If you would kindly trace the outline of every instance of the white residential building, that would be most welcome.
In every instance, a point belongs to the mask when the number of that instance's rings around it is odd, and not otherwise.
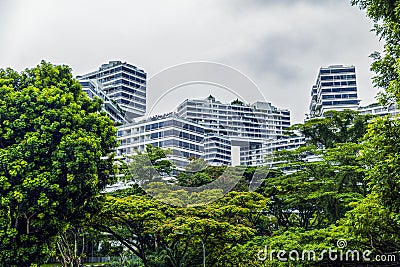
[[[264,142],[269,139],[276,139],[282,136],[284,129],[290,125],[290,112],[285,109],[279,109],[266,102],[257,102],[252,105],[247,105],[237,101],[231,104],[223,104],[210,96],[204,100],[185,100],[178,108],[178,112],[160,116],[156,116],[149,119],[122,125],[118,127],[118,138],[122,142],[117,151],[118,156],[136,154],[136,150],[143,151],[148,144],[173,150],[170,159],[179,167],[184,167],[192,157],[205,159],[211,165],[232,165],[234,158],[238,158],[241,165],[262,165],[264,161],[262,151]]]
[[[96,71],[83,75],[77,77],[78,80],[85,89],[85,87],[89,81],[94,81],[99,84],[101,89],[111,100],[115,101],[114,103],[118,105],[123,112],[126,120],[131,121],[135,118],[143,116],[146,111],[146,78],[147,74],[142,70],[128,63],[119,61],[111,61],[108,63],[103,65]]]
[[[361,113],[359,114],[368,114],[381,116],[385,116],[389,115],[394,116],[400,114],[400,110],[398,109],[397,105],[383,106],[377,103],[376,103],[363,107],[361,107],[357,110]]]
[[[177,111],[178,115],[183,118],[203,125],[208,133],[214,133],[220,135],[225,135],[237,140],[246,139],[258,140],[271,139],[276,139],[283,135],[284,129],[290,126],[290,111],[286,109],[280,109],[267,102],[257,102],[253,104],[245,104],[237,100],[230,103],[222,103],[211,96],[207,98],[198,100],[190,99],[186,100],[178,106]]]
[[[312,86],[311,94],[311,98],[309,110],[309,118],[320,117],[324,116],[325,112],[332,110],[340,111],[345,109],[356,110],[358,109],[360,100],[358,98],[357,92],[356,71],[354,66],[334,65],[327,67],[321,67],[319,71],[315,85]]]
[[[177,107],[177,112],[180,117],[197,123],[204,126],[206,134],[216,136],[224,137],[230,140],[231,151],[237,151],[236,149],[232,149],[232,147],[239,147],[239,155],[235,156],[240,158],[240,165],[263,165],[265,162],[262,152],[265,148],[264,144],[266,140],[272,139],[274,140],[283,136],[285,129],[290,126],[290,111],[286,109],[281,109],[274,106],[271,103],[258,101],[253,104],[246,104],[238,100],[236,100],[231,103],[223,103],[214,99],[214,97],[210,96],[205,99],[187,99]],[[231,161],[235,155],[231,152]],[[225,152],[224,157],[228,159],[227,155]]]
[[[97,80],[83,80],[79,82],[81,83],[82,89],[90,98],[99,97],[103,102],[102,110],[106,112],[109,117],[115,122],[119,124],[123,124],[129,122],[125,116],[125,113],[117,103],[106,94],[102,87],[101,83],[97,82]]]
[[[118,127],[118,138],[121,142],[117,152],[117,156],[127,156],[136,154],[136,151],[144,151],[147,144],[171,150],[172,154],[168,158],[179,167],[183,167],[188,164],[190,158],[204,158],[204,142],[205,134],[204,127],[193,122],[188,121],[178,117],[174,112],[163,116],[158,116],[142,121],[123,125]]]

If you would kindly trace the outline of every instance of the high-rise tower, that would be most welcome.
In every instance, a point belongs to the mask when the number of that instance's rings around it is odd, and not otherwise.
[[[318,74],[317,80],[311,91],[311,100],[309,110],[309,114],[310,118],[325,116],[324,113],[330,110],[335,110],[339,111],[347,109],[356,110],[359,106],[359,101],[357,93],[356,72],[354,66],[334,65],[327,67],[321,67]]]
[[[126,119],[130,121],[135,118],[143,116],[146,111],[146,78],[147,74],[142,70],[128,63],[119,61],[111,61],[108,63],[103,65],[96,71],[77,77],[83,87],[83,91],[89,91],[87,87],[89,81],[94,81],[98,85],[97,88],[116,104],[119,106]]]

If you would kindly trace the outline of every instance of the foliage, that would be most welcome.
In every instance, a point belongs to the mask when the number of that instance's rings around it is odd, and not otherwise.
[[[362,10],[366,10],[366,15],[374,21],[374,27],[373,29],[378,37],[384,41],[384,51],[383,55],[375,51],[371,56],[374,60],[371,69],[377,74],[373,78],[373,82],[374,86],[386,90],[380,94],[380,99],[383,104],[400,103],[400,2],[392,0],[352,0],[352,5],[358,5]]]
[[[190,163],[185,166],[185,171],[179,171],[177,177],[177,181],[179,186],[194,187],[198,187],[209,183],[215,180],[223,174],[227,167],[224,166],[211,166],[203,159],[191,159]]]
[[[303,124],[299,124],[291,126],[290,130],[301,132],[306,138],[308,144],[320,148],[331,148],[338,143],[348,143],[346,142],[358,143],[363,137],[366,132],[366,126],[371,117],[370,115],[360,115],[357,111],[347,110],[342,111],[329,111],[325,113],[325,117],[321,118],[315,118],[307,121]]]
[[[399,173],[400,159],[400,121],[396,118],[385,117],[375,119],[369,126],[368,131],[365,137],[366,140],[361,154],[367,164],[367,175],[366,180],[368,183],[370,195],[350,212],[349,211],[347,224],[353,233],[366,243],[379,252],[392,253],[400,250],[399,244],[400,220],[399,212],[400,210],[400,178]]]
[[[400,120],[387,117],[385,118],[377,118],[374,122],[370,124],[366,138],[365,146],[362,152],[363,157],[370,167],[369,167],[367,179],[372,192],[377,194],[382,204],[390,209],[390,211],[400,213],[400,157]]]
[[[37,67],[18,73],[10,69],[0,70],[0,221],[0,261],[2,266],[27,266],[48,254],[58,233],[66,230],[71,223],[86,219],[88,213],[96,209],[96,196],[102,188],[111,181],[113,168],[112,150],[116,145],[115,129],[111,120],[104,114],[98,113],[102,104],[99,100],[91,101],[82,90],[78,82],[73,79],[70,69],[65,66],[54,66],[43,61]]]
[[[173,185],[168,185],[162,182],[154,182],[147,185],[146,192],[147,192],[156,199],[163,202],[173,206],[186,207],[190,207],[202,205],[215,201],[222,197],[224,194],[223,190],[216,188],[200,190],[196,190],[192,191],[187,188],[176,187]]]
[[[107,196],[102,210],[91,222],[91,226],[102,232],[111,234],[127,248],[140,258],[147,267],[150,261],[151,255],[156,249],[157,244],[156,237],[153,233],[156,227],[161,223],[166,220],[166,216],[171,216],[172,211],[168,206],[157,202],[146,196],[130,196],[122,198],[116,198],[111,196]]]
[[[132,180],[136,183],[140,185],[151,182],[158,181],[163,177],[170,175],[174,169],[173,163],[167,159],[167,156],[171,151],[160,148],[149,144],[150,145],[146,145],[146,152],[136,151],[135,155],[130,156],[128,162],[124,166],[125,170],[126,180]]]
[[[364,134],[369,116],[363,116],[350,111],[331,112],[329,117],[311,120],[301,125],[297,125],[293,128],[302,132],[308,139],[309,145],[305,145],[293,150],[277,151],[275,160],[282,163],[278,166],[284,173],[272,175],[264,182],[263,189],[264,194],[270,197],[269,209],[271,214],[277,218],[279,227],[283,227],[287,229],[291,227],[300,227],[306,229],[324,228],[334,223],[344,216],[345,212],[351,209],[350,203],[362,199],[367,193],[367,185],[364,179],[366,174],[365,161],[360,156],[360,151],[363,147],[361,141]]]
[[[232,248],[239,244],[243,244],[257,232],[261,234],[271,233],[271,226],[274,222],[273,218],[264,214],[265,206],[268,200],[258,193],[241,193],[237,192],[228,194],[220,200],[204,206],[188,208],[174,208],[154,200],[146,196],[138,196],[134,195],[122,198],[107,196],[101,213],[91,221],[91,225],[100,231],[113,234],[121,243],[142,260],[144,266],[159,266],[162,261],[167,266],[196,266],[202,264],[202,242],[204,242],[207,253],[207,265],[214,266],[231,266],[226,255]],[[185,262],[185,265],[179,265],[178,262]]]
[[[268,178],[264,185],[265,194],[271,197],[269,205],[269,213],[277,218],[279,227],[277,231],[273,232],[271,237],[262,239],[258,238],[244,245],[245,249],[253,252],[266,245],[271,249],[288,251],[297,250],[313,250],[319,252],[325,249],[337,247],[335,242],[340,239],[346,240],[348,245],[346,249],[362,251],[368,250],[372,251],[372,259],[377,255],[396,255],[398,261],[400,223],[399,216],[399,193],[398,160],[400,152],[399,141],[399,119],[391,117],[376,118],[368,124],[366,136],[357,143],[353,143],[348,140],[344,143],[334,143],[332,147],[324,149],[318,149],[312,146],[305,146],[295,150],[279,152],[280,158],[287,160],[282,166],[286,174],[279,177]],[[263,266],[291,266],[292,262],[283,262],[275,259],[267,262]],[[310,261],[302,261],[301,266],[314,266],[316,262]],[[311,160],[310,155],[317,156],[318,160]],[[319,265],[328,264],[322,260]]]
[[[386,207],[379,203],[380,202],[379,198],[375,194],[371,194],[362,201],[354,205],[354,209],[347,213],[345,218],[341,222],[349,236],[353,236],[359,244],[379,254],[392,254],[400,251],[400,237],[398,233],[400,232],[400,223],[398,213],[390,211],[390,207]]]
[[[237,98],[237,99],[232,101],[231,104],[232,105],[239,105],[243,106],[244,104],[242,101]]]
[[[110,267],[137,267],[141,265],[141,263],[131,252],[127,251],[125,251],[119,255],[118,259],[115,260],[110,262]]]
[[[129,162],[124,165],[126,176],[123,178],[128,181],[132,179],[139,194],[148,193],[156,199],[171,205],[185,207],[203,205],[219,199],[224,195],[233,189],[237,191],[248,191],[249,185],[256,168],[248,167],[243,167],[211,166],[203,159],[192,158],[184,170],[179,170],[174,167],[172,162],[168,160],[167,156],[169,152],[161,149],[161,148],[148,145],[145,152],[139,152],[129,158]],[[268,169],[260,168],[265,171],[258,171],[258,176],[268,175]],[[139,189],[139,185],[143,190]]]
[[[71,227],[64,232],[65,233],[60,234],[59,239],[57,242],[57,246],[59,253],[60,251],[62,265],[66,267],[68,266],[75,267],[79,267],[81,263],[82,258],[86,255],[84,254],[85,242],[85,234],[83,228]]]

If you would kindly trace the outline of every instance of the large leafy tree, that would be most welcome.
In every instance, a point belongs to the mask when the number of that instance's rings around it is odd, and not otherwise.
[[[345,223],[352,234],[358,237],[364,244],[368,244],[375,250],[381,253],[388,253],[392,254],[400,250],[399,242],[400,220],[399,212],[400,212],[400,142],[400,121],[397,119],[387,117],[383,118],[378,118],[371,123],[365,138],[366,141],[361,154],[368,166],[366,180],[368,183],[370,193],[367,198],[357,205],[352,211],[347,214],[348,219]]]
[[[96,195],[112,180],[113,161],[111,153],[117,144],[115,135],[116,131],[112,121],[104,114],[99,113],[101,105],[100,100],[93,101],[88,98],[72,75],[69,66],[55,66],[42,61],[38,66],[19,73],[11,69],[0,70],[0,262],[1,266],[28,266],[46,256],[57,234],[67,229],[70,224],[85,219],[96,207]]]
[[[94,217],[90,222],[91,226],[102,232],[111,234],[123,245],[143,261],[144,266],[153,266],[154,262],[158,260],[157,255],[159,238],[155,233],[155,229],[161,224],[165,223],[167,217],[174,216],[173,210],[168,206],[146,196],[133,195],[120,198],[111,196],[106,196],[101,212]]]
[[[163,176],[168,176],[172,173],[175,168],[173,164],[167,157],[171,152],[170,150],[164,150],[161,148],[147,144],[146,147],[146,151],[136,151],[136,154],[129,157],[128,161],[122,164],[121,168],[125,174],[125,180],[129,180],[133,181],[137,184],[142,185],[152,182],[161,180]]]
[[[345,144],[341,144],[336,147],[322,151],[316,150],[312,147],[302,147],[293,151],[284,151],[280,153],[280,158],[288,161],[281,165],[288,172],[284,175],[268,178],[265,182],[263,188],[266,195],[271,197],[270,207],[269,211],[278,219],[279,226],[284,228],[295,227],[301,227],[305,229],[321,228],[333,223],[344,216],[345,212],[351,208],[347,204],[361,199],[366,195],[367,189],[366,182],[364,182],[365,174],[364,162],[357,156],[362,146],[354,143],[349,143]],[[319,159],[312,161],[305,160],[308,154],[318,155]]]
[[[204,159],[200,159],[192,158],[189,164],[185,167],[185,171],[179,171],[177,177],[177,181],[180,186],[195,187],[201,186],[211,182],[215,180],[222,175],[227,168],[224,166],[210,166]]]
[[[275,222],[273,218],[264,213],[267,199],[261,195],[253,192],[233,192],[217,201],[200,207],[176,208],[169,206],[147,196],[132,195],[120,198],[107,195],[102,211],[90,221],[90,225],[102,232],[110,233],[133,253],[141,259],[144,266],[202,266],[203,258],[202,241],[205,249],[207,266],[238,266],[237,262],[243,260],[230,257],[230,251],[238,245],[246,242],[257,232],[261,234],[270,234],[272,226]]]
[[[359,112],[350,110],[345,110],[343,111],[329,111],[325,113],[325,117],[321,118],[316,118],[309,120],[302,124],[297,124],[291,127],[290,130],[300,132],[306,137],[307,143],[321,149],[334,147],[337,143],[345,143],[349,142],[356,143],[360,141],[366,132],[366,128],[369,120],[371,119],[371,115],[360,115]]]
[[[325,227],[335,222],[344,216],[345,212],[350,209],[349,203],[362,199],[367,193],[367,186],[364,180],[366,171],[364,166],[365,162],[359,155],[362,148],[361,142],[368,123],[369,116],[360,115],[352,111],[335,112],[329,112],[328,117],[310,120],[303,124],[295,125],[293,129],[301,131],[307,138],[307,144],[294,150],[278,151],[276,159],[281,162],[280,167],[284,172],[280,175],[271,176],[265,180],[263,187],[264,193],[271,198],[269,212],[276,217],[281,228],[298,227],[309,229]]]
[[[362,154],[368,164],[368,174],[367,178],[371,191],[379,196],[380,202],[392,211],[398,213],[400,212],[400,139],[400,120],[387,117],[385,118],[379,118],[372,123],[366,136],[366,142]]]
[[[362,155],[367,163],[368,169],[367,179],[371,194],[352,211],[348,215],[349,219],[347,224],[352,232],[378,251],[392,253],[399,250],[399,239],[400,219],[399,215],[400,207],[400,189],[399,164],[400,151],[399,142],[400,127],[398,118],[378,118],[371,123],[365,138],[365,147],[362,151]],[[380,100],[385,104],[400,103],[400,0],[353,0],[352,4],[360,7],[374,23],[374,31],[384,42],[384,50],[382,54],[377,52],[372,54],[373,62],[371,68],[376,74],[373,78],[374,86],[383,90],[380,95]]]
[[[371,69],[377,74],[373,79],[374,86],[385,90],[381,95],[381,100],[385,103],[400,103],[400,1],[394,0],[352,0],[352,5],[358,5],[362,10],[366,10],[367,16],[373,20],[375,33],[385,42],[383,54],[376,52],[371,55],[374,60]]]

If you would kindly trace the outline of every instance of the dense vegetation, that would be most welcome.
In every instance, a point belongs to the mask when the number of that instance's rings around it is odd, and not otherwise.
[[[400,121],[396,117],[373,118],[350,111],[332,112],[324,118],[314,119],[292,127],[306,136],[307,144],[294,150],[277,152],[274,159],[281,164],[272,170],[252,167],[221,167],[209,166],[202,160],[193,159],[185,171],[179,171],[166,159],[168,152],[148,145],[147,151],[133,156],[128,164],[115,164],[112,151],[117,144],[114,124],[100,111],[101,101],[92,101],[85,95],[67,67],[42,62],[37,67],[18,73],[10,69],[0,71],[0,266],[31,266],[43,264],[51,257],[58,257],[65,266],[80,266],[82,258],[89,256],[118,256],[122,262],[111,262],[111,266],[202,266],[204,259],[207,266],[383,266],[400,265]],[[380,96],[382,103],[400,103],[400,1],[388,0],[353,0],[375,23],[374,31],[385,43],[383,54],[374,53],[372,69],[376,74],[373,80],[375,86],[382,89]],[[115,182],[118,176],[135,183],[132,187],[110,193],[101,193],[106,185]],[[265,180],[255,193],[248,190],[254,174]],[[337,252],[334,260],[326,251],[339,250],[346,251],[344,256]],[[169,175],[177,177],[165,183],[162,178]],[[378,261],[377,255],[386,257],[389,262]],[[361,252],[359,259],[355,258],[355,251]],[[310,251],[316,251],[316,258],[311,257]],[[309,251],[303,260],[303,250]],[[209,183],[217,186],[208,188]]]
[[[96,211],[100,190],[111,182],[114,162],[111,153],[117,144],[115,135],[116,131],[112,121],[104,114],[98,113],[102,104],[98,101],[91,101],[81,89],[80,85],[72,76],[70,69],[65,66],[54,66],[43,61],[39,66],[24,71],[20,74],[10,69],[0,71],[0,217],[0,266],[27,266],[43,258],[52,250],[58,235],[66,230],[72,225],[87,220],[89,214]]]

